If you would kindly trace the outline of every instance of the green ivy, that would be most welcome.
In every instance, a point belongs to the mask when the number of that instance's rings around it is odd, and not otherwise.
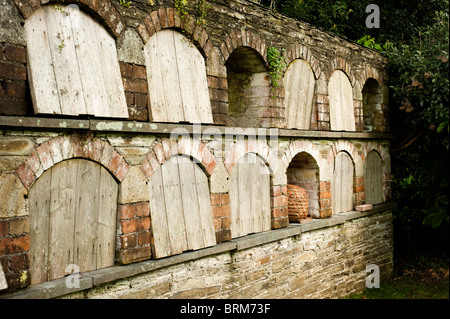
[[[187,13],[188,0],[175,0],[175,7],[178,11],[182,19],[183,19],[185,15],[187,15],[188,11]]]
[[[121,0],[119,0],[119,4],[123,7],[128,8],[130,8],[131,1]]]
[[[270,47],[270,45],[267,49],[267,55],[269,67],[269,73],[272,89],[272,91],[279,86],[279,82],[282,78],[282,75],[286,67],[286,64],[283,56],[285,52],[284,48],[279,49],[275,47]]]

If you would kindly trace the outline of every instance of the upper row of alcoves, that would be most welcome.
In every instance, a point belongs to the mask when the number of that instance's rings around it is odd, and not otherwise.
[[[192,41],[176,28],[168,26],[149,35],[144,44],[149,119],[154,122],[216,124],[213,108],[225,108],[228,126],[255,127],[279,127],[308,130],[319,129],[317,122],[326,122],[330,131],[384,131],[384,113],[387,107],[385,93],[381,83],[368,75],[362,88],[357,86],[347,71],[351,68],[337,65],[327,80],[327,95],[318,93],[319,82],[318,65],[311,66],[311,53],[292,59],[284,72],[280,87],[274,90],[270,82],[268,65],[261,52],[255,49],[255,43],[238,43],[229,55],[223,57],[226,70],[226,85],[221,98],[215,98],[215,89],[208,80],[205,54],[196,41]],[[85,115],[107,118],[129,118],[122,76],[117,55],[116,41],[101,24],[75,6],[52,6],[46,5],[36,10],[25,22],[25,32],[27,43],[28,77],[35,114],[44,114],[76,116]],[[217,100],[221,104],[212,106]]]

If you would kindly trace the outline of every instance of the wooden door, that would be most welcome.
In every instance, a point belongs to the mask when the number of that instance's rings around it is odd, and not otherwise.
[[[315,83],[315,79],[312,69],[306,61],[298,59],[292,62],[285,74],[285,90],[286,98],[285,96],[286,118],[287,128],[309,129],[310,127],[311,115]]]
[[[79,267],[80,273],[114,265],[117,202],[118,184],[108,171],[100,165],[87,160],[74,159],[59,163],[41,175],[29,192],[30,222],[30,268],[32,284],[60,278],[66,275],[65,270],[68,265],[74,264]]]
[[[354,174],[353,163],[349,155],[344,152],[339,152],[335,159],[334,166],[332,189],[332,200],[333,214],[349,211],[353,209],[353,184]]]
[[[330,115],[330,124],[331,130],[338,131],[355,131],[355,120],[352,87],[347,75],[342,70],[335,70],[329,81],[328,88]]]
[[[371,204],[378,204],[383,202],[382,185],[382,161],[380,155],[374,151],[370,151],[366,159],[365,166],[365,195],[366,203]]]
[[[239,160],[234,166],[230,178],[230,184],[229,188],[231,212],[231,234],[233,238],[244,236],[248,234],[271,230],[270,193],[270,176],[269,171],[264,162],[255,153],[248,153]]]
[[[159,167],[150,180],[150,197],[152,228],[154,240],[154,258],[159,258],[180,253],[187,250],[194,250],[214,245],[216,244],[215,233],[213,225],[212,210],[210,200],[208,181],[207,177],[200,167],[187,157],[183,156],[172,156]]]
[[[199,50],[182,34],[173,30],[163,30],[156,33],[149,39],[144,48],[147,69],[147,73],[150,101],[150,112],[152,121],[159,122],[176,122],[209,123],[213,122],[206,74],[205,61]]]
[[[104,117],[127,118],[128,113],[124,90],[117,55],[115,40],[100,24],[74,6],[53,5],[39,8],[25,21],[25,33],[27,41],[27,64],[31,95],[36,114],[58,114],[75,116],[85,114]]]

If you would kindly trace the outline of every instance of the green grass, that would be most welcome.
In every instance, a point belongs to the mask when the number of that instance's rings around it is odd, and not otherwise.
[[[449,272],[448,263],[438,263],[422,262],[418,265],[415,265],[414,268],[407,269],[403,269],[400,274],[393,275],[390,279],[380,280],[380,288],[375,288],[367,289],[361,293],[351,295],[347,299],[449,299]]]

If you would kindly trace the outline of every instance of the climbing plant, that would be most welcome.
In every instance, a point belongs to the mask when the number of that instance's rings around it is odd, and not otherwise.
[[[196,22],[198,25],[205,26],[206,22],[207,12],[210,7],[206,0],[193,0],[193,7],[196,17],[197,15]],[[187,0],[174,0],[174,3],[175,7],[178,11],[182,19],[183,19],[186,14],[187,16],[189,1]]]
[[[272,91],[279,86],[279,81],[282,79],[282,75],[286,67],[286,64],[284,58],[285,49],[279,49],[275,47],[269,46],[267,49],[267,55],[269,67],[269,73],[272,89]]]

